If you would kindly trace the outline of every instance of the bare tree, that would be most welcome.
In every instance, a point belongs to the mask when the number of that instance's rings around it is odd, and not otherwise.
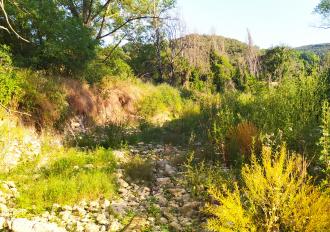
[[[172,20],[167,23],[166,32],[167,37],[170,51],[169,52],[169,62],[170,76],[172,83],[175,79],[175,63],[176,61],[180,56],[182,59],[183,55],[183,50],[188,46],[187,42],[183,37],[185,33],[185,27],[182,20],[180,20],[178,16],[176,20]]]
[[[255,47],[253,43],[253,40],[250,32],[249,29],[247,29],[248,43],[247,60],[248,66],[250,73],[254,75],[254,76],[258,76],[259,72],[259,59],[256,48]]]

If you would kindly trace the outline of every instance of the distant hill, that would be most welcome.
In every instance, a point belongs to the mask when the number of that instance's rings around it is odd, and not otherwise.
[[[249,45],[238,40],[215,35],[207,35],[191,34],[178,39],[178,40],[184,43],[185,47],[182,52],[183,56],[187,59],[190,64],[194,66],[199,68],[204,73],[209,71],[209,58],[210,52],[214,49],[220,54],[224,53],[228,55],[231,60],[236,63],[243,59],[245,55]]]
[[[330,43],[325,43],[323,44],[317,44],[309,45],[298,47],[296,49],[301,51],[312,52],[320,56],[321,57],[323,57],[326,53],[330,51]]]

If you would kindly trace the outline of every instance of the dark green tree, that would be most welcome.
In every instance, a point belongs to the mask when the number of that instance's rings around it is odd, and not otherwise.
[[[213,81],[216,86],[217,91],[224,91],[227,84],[232,78],[234,74],[234,68],[226,55],[219,55],[216,51],[212,51],[210,55],[210,66],[213,78]]]
[[[321,27],[328,29],[330,28],[330,0],[321,0],[319,4],[316,6],[315,11],[316,13],[320,14],[323,18],[323,25],[322,23]]]

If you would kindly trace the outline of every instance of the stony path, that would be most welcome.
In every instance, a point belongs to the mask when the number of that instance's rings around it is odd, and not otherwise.
[[[185,152],[179,147],[157,145],[140,143],[135,146],[128,146],[128,149],[114,151],[114,153],[120,161],[120,165],[117,171],[118,182],[119,186],[119,196],[115,200],[101,199],[90,202],[83,201],[74,206],[62,206],[54,203],[52,210],[32,219],[18,218],[14,215],[21,213],[19,209],[15,209],[12,203],[18,193],[14,183],[2,183],[8,191],[0,192],[0,231],[29,232],[54,232],[71,231],[84,232],[119,231],[147,231],[163,232],[172,231],[203,231],[201,227],[201,217],[199,213],[200,203],[193,200],[188,191],[181,185],[183,176],[180,170],[181,162]],[[152,179],[148,182],[134,182],[129,176],[125,175],[125,163],[129,162],[134,156],[138,156],[152,164]]]

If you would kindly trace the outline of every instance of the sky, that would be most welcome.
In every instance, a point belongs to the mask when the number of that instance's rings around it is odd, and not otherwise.
[[[215,34],[239,40],[245,42],[247,41],[247,27],[250,31],[255,45],[263,48],[267,48],[278,45],[284,45],[292,47],[320,43],[330,43],[330,29],[325,29],[317,28],[321,21],[321,17],[312,12],[320,0],[177,0],[177,12],[184,21],[186,33]]]

